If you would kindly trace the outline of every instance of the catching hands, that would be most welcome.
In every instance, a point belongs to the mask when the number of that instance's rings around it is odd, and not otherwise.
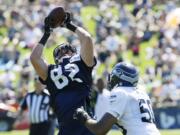
[[[84,125],[88,119],[92,119],[91,118],[88,114],[84,109],[85,108],[80,107],[82,108],[77,108],[73,116],[73,118],[77,120]]]
[[[50,35],[52,31],[52,28],[50,26],[50,21],[49,17],[46,17],[44,21],[44,28],[45,34]]]
[[[63,22],[61,23],[60,27],[65,27],[70,30],[74,32],[76,31],[77,27],[76,25],[72,23],[72,18],[70,13],[69,12],[65,12],[65,18]]]
[[[67,27],[67,23],[68,25],[72,20],[71,14],[68,12],[66,12],[64,21],[62,23],[60,26],[61,27]]]
[[[52,31],[52,28],[50,26],[50,22],[49,17],[46,17],[44,21],[44,33],[42,37],[39,42],[41,44],[42,44],[44,47]]]

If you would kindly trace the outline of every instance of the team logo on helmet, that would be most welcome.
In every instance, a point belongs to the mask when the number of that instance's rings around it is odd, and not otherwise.
[[[111,90],[114,86],[124,86],[128,87],[129,86],[133,87],[131,86],[136,86],[139,79],[139,73],[137,69],[133,65],[123,62],[119,62],[121,63],[116,64],[112,70],[111,75],[110,73],[109,77],[108,81],[109,79],[108,85]]]

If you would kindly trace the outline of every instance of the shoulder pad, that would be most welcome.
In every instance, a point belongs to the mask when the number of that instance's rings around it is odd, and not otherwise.
[[[72,58],[71,56],[70,62],[80,61],[81,59],[80,55],[78,54],[74,55]]]
[[[120,87],[118,87],[114,88],[111,92],[111,94],[118,95],[116,96],[121,97],[122,96],[123,98],[123,96],[127,95],[127,91]],[[124,97],[124,98],[125,98],[126,97]]]

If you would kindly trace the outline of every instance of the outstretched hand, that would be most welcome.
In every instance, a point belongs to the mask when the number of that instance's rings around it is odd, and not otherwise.
[[[50,25],[50,21],[49,17],[46,17],[44,21],[44,33],[42,37],[39,42],[41,44],[44,46],[46,43],[52,31],[52,29]]]
[[[61,23],[60,27],[66,27],[68,23],[70,23],[72,20],[71,14],[68,12],[65,13],[65,18],[63,22]]]
[[[50,21],[49,17],[46,17],[44,21],[44,28],[45,34],[49,34],[50,35],[52,31],[52,28],[50,26]]]
[[[77,120],[84,125],[85,124],[87,120],[91,118],[88,114],[84,109],[85,108],[80,107],[82,108],[77,108],[73,116],[73,118]]]

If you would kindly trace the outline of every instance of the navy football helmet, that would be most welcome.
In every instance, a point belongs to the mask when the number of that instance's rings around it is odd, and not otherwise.
[[[135,66],[132,65],[124,62],[119,62],[121,63],[116,64],[112,70],[112,71],[109,76],[108,81],[108,86],[110,90],[116,86],[130,87],[134,87],[138,85],[137,84],[139,79],[139,73]]]
[[[62,57],[66,55],[64,54],[68,54],[70,50],[72,53],[76,53],[77,52],[75,47],[73,47],[69,44],[68,43],[64,43],[59,45],[54,49],[53,54],[54,60],[56,64],[59,64],[61,60]]]

